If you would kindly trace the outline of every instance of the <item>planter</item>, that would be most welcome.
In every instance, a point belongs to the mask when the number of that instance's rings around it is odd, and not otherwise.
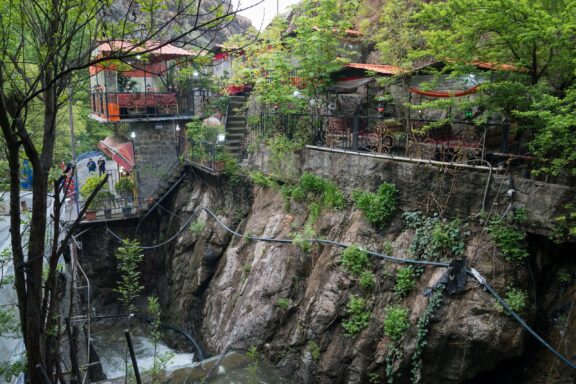
[[[132,212],[132,207],[124,207],[122,208],[122,212],[124,216],[124,217],[128,217],[131,216]]]
[[[89,221],[97,220],[96,219],[96,215],[97,211],[95,210],[87,210],[85,213],[85,219]]]
[[[213,163],[213,170],[216,171],[222,171],[224,170],[225,162],[222,160],[218,160]]]

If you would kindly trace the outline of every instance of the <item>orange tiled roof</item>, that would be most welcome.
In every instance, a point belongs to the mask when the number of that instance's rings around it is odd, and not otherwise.
[[[362,69],[388,75],[397,75],[402,73],[405,71],[401,67],[397,66],[377,64],[350,63],[346,67],[353,68]]]
[[[126,41],[118,40],[112,40],[114,41],[104,42],[97,46],[95,51],[96,55],[103,53],[106,53],[122,51],[133,51],[135,52],[150,51],[150,54],[160,56],[193,56],[196,54],[189,51],[175,46],[171,44],[167,44],[163,46],[161,42],[153,42],[151,41],[146,43],[141,46],[136,46],[133,44]]]

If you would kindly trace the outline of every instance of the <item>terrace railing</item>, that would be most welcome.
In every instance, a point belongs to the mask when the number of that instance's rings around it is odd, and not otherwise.
[[[448,123],[424,129],[427,124],[439,122],[420,119],[391,119],[378,116],[351,116],[262,113],[259,126],[251,133],[257,136],[268,137],[274,134],[282,134],[293,140],[297,136],[311,145],[350,151],[362,151],[397,156],[454,162],[455,161],[466,161],[470,159],[485,159],[489,150],[497,153],[502,147],[502,140],[506,142],[505,147],[510,147],[514,142],[512,135],[502,139],[501,124],[485,124],[477,127],[470,121],[461,121]]]
[[[191,116],[195,114],[195,98],[205,96],[204,90],[193,90],[188,93],[162,92],[146,92],[142,93],[134,92],[92,92],[90,96],[91,104],[91,114],[95,117],[109,121],[120,121],[124,119],[143,118],[152,118],[178,116]]]

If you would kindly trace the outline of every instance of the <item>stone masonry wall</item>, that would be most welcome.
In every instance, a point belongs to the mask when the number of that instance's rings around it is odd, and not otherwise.
[[[136,164],[136,168],[140,198],[145,199],[155,193],[161,181],[166,173],[175,165],[178,160],[175,123],[171,122],[160,122],[154,123],[146,122],[130,124],[129,130],[135,133],[136,137],[133,140],[135,148]]]

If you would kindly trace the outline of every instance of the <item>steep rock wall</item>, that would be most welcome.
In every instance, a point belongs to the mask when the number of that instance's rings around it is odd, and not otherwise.
[[[377,283],[373,293],[365,293],[339,264],[341,249],[318,245],[306,252],[293,245],[254,241],[232,237],[203,213],[206,224],[200,231],[185,233],[179,238],[174,256],[167,260],[169,316],[172,320],[188,324],[195,328],[208,349],[214,353],[230,348],[240,349],[256,346],[283,371],[297,377],[299,383],[362,383],[371,378],[383,381],[386,376],[386,356],[390,348],[390,340],[383,335],[382,322],[391,303],[400,302],[410,308],[411,326],[400,346],[403,356],[393,365],[399,375],[398,382],[409,382],[412,352],[416,349],[416,322],[426,309],[427,299],[421,294],[441,277],[442,269],[427,267],[410,295],[398,301],[394,293],[394,273],[398,265],[378,260],[372,261]],[[536,205],[529,203],[537,198],[529,193],[536,186],[524,185],[515,203],[506,194],[510,181],[506,176],[494,176],[485,197],[486,173],[454,170],[350,156],[307,152],[300,154],[296,160],[283,163],[322,175],[334,181],[346,192],[356,189],[373,190],[383,181],[395,181],[401,192],[403,210],[439,211],[444,215],[470,217],[484,205],[498,213],[505,212],[513,204],[523,204],[534,217],[532,231],[545,233],[555,208],[570,195],[570,189],[554,185]],[[477,282],[468,279],[464,293],[446,298],[433,317],[424,353],[422,374],[426,383],[455,383],[479,377],[483,371],[498,370],[501,364],[517,360],[525,351],[526,336],[521,327],[498,309],[489,295],[479,288]],[[308,218],[304,205],[293,203],[288,211],[278,190],[256,187],[252,193],[242,193],[242,185],[230,186],[219,181],[196,180],[190,190],[181,190],[176,200],[179,215],[185,218],[202,205],[215,209],[221,221],[243,233],[272,238],[289,238],[292,233],[301,231]],[[395,256],[409,257],[408,247],[414,231],[405,229],[398,214],[385,231],[376,231],[366,222],[361,212],[350,206],[347,210],[324,213],[314,228],[319,237],[359,246],[384,253],[384,241],[391,240]],[[527,289],[531,297],[539,296],[538,287],[530,283],[529,270],[502,258],[482,227],[472,224],[466,250],[469,265],[477,269],[502,293],[510,284]],[[362,295],[368,300],[371,316],[370,325],[356,337],[347,337],[340,323],[347,319],[346,304],[350,295]],[[524,315],[530,320],[536,319],[535,302]],[[250,163],[265,169],[268,165],[261,159]],[[574,353],[574,344],[571,340],[564,353]],[[559,377],[570,378],[566,372]]]

